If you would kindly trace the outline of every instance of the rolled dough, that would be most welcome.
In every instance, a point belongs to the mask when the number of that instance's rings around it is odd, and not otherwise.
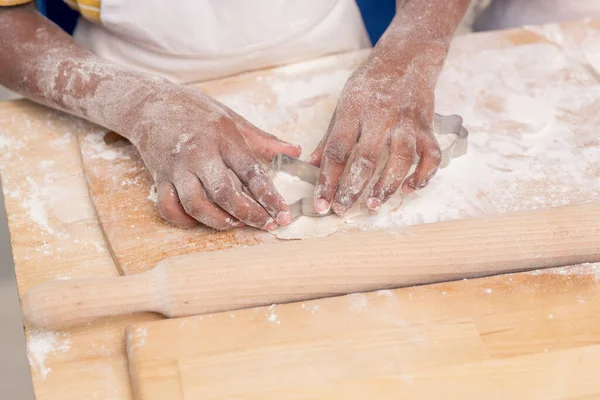
[[[357,222],[368,223],[371,219],[373,227],[379,225],[376,220],[386,219],[386,215],[397,210],[402,203],[402,195],[398,193],[390,198],[377,212],[377,216],[365,207],[366,197],[375,183],[386,163],[388,155],[383,153],[378,166],[372,180],[356,203],[343,218],[336,215],[331,215],[323,218],[301,217],[288,226],[281,227],[269,233],[280,239],[289,240],[328,236],[338,231],[345,225],[351,230]],[[280,171],[273,179],[274,185],[287,203],[291,204],[302,198],[313,198],[314,185],[303,181],[296,177]],[[444,150],[457,140],[458,136],[451,134],[436,135],[441,149]],[[360,229],[356,225],[353,229]],[[410,172],[414,170],[413,166]]]
[[[321,237],[330,235],[339,230],[340,225],[344,223],[343,219],[335,215],[331,215],[323,218],[301,217],[288,226],[281,227],[271,233],[281,239],[289,240],[296,239],[302,239],[310,237]],[[275,186],[286,201],[286,203],[291,204],[302,198],[313,198],[314,185],[305,182],[296,177],[280,171],[273,179]]]

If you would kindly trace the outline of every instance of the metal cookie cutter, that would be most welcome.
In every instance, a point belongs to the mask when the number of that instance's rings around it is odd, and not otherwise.
[[[434,132],[438,135],[456,135],[457,138],[451,145],[444,149],[442,149],[442,158],[440,168],[444,168],[447,167],[452,159],[460,157],[467,153],[468,137],[468,132],[464,126],[462,117],[455,115],[448,115],[446,116],[435,113],[434,118]],[[418,162],[418,156],[416,156],[414,163]]]
[[[445,168],[453,158],[457,158],[466,154],[467,152],[468,131],[462,125],[463,119],[457,115],[452,115],[444,116],[439,114],[435,114],[434,119],[434,130],[437,135],[448,134],[457,136],[456,140],[449,146],[442,150],[442,157],[440,168]],[[283,154],[277,154],[274,158],[267,172],[272,180],[278,172],[282,172],[296,177],[305,182],[316,185],[321,170],[317,167],[308,163]],[[316,217],[324,217],[332,214],[331,210],[325,214],[321,214],[314,209],[312,198],[303,198],[289,205],[293,222],[301,216]],[[417,155],[412,163],[417,163],[419,159]]]

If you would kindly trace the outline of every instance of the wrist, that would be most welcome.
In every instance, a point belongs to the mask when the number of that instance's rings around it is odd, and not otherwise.
[[[393,41],[392,40],[382,41],[374,48],[371,57],[380,67],[399,77],[410,75],[415,75],[412,79],[420,80],[426,77],[431,77],[436,79],[443,66],[449,47],[447,43],[442,41],[416,41],[403,38],[399,40]]]
[[[424,52],[440,54],[443,59],[448,50],[452,35],[439,31],[432,23],[419,21],[417,24],[414,20],[409,20],[408,16],[397,15],[374,48],[374,53],[383,53],[400,56],[405,55],[417,55]]]
[[[143,115],[147,114],[146,103],[159,93],[164,92],[164,88],[171,83],[158,77],[125,68],[115,63],[93,56],[88,58],[75,61],[67,61],[63,66],[61,77],[64,81],[54,85],[51,91],[48,95],[58,107],[118,133],[133,142],[136,127]]]
[[[157,76],[152,76],[132,71],[129,71],[107,84],[109,89],[115,92],[115,99],[111,101],[106,101],[101,106],[101,117],[105,120],[100,124],[113,130],[136,145],[142,137],[148,133],[148,121],[158,118],[152,114],[156,112],[155,107],[158,102],[168,104],[164,99],[165,95],[172,90],[173,83]]]
[[[470,0],[398,0],[397,5],[397,13],[377,45],[387,46],[400,45],[406,51],[411,48],[413,44],[441,50],[447,51],[455,31],[466,13]]]

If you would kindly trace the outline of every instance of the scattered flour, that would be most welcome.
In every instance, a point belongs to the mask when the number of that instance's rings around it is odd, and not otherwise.
[[[50,331],[38,331],[32,330],[27,341],[27,352],[30,365],[38,370],[43,380],[44,378],[45,380],[52,371],[51,367],[46,365],[47,356],[59,352],[67,353],[70,349],[71,341],[68,335],[69,334]]]
[[[285,75],[289,75],[295,78],[301,75],[317,70],[329,70],[333,67],[337,67],[347,59],[353,61],[354,67],[358,66],[358,62],[352,54],[341,54],[337,55],[329,56],[306,61],[288,65],[277,68],[277,72]],[[363,57],[365,57],[370,53],[370,49],[362,51]]]
[[[8,152],[12,151],[17,150],[23,147],[24,144],[22,142],[11,139],[0,131],[0,151],[2,151],[5,155],[10,153]]]
[[[94,158],[100,158],[108,161],[112,161],[117,159],[118,158],[118,154],[116,151],[112,150],[106,150],[104,151],[99,153],[91,157]]]
[[[561,47],[567,56],[574,60],[582,62],[590,62],[592,68],[596,68],[596,71],[600,71],[595,66],[599,66],[593,62],[594,57],[593,54],[600,52],[600,34],[597,29],[584,28],[590,21],[582,21],[581,26],[583,29],[571,29],[566,31],[559,25],[554,24],[529,26],[524,28],[543,37],[551,43]],[[589,57],[590,54],[593,56]]]
[[[23,209],[27,210],[27,214],[31,220],[33,222],[38,225],[39,228],[50,234],[54,234],[55,230],[49,225],[45,202],[41,199],[39,186],[32,178],[28,177],[26,179],[30,187],[30,195],[21,201],[21,205]]]
[[[290,239],[307,237],[306,230],[321,236],[332,234],[338,230],[361,230],[384,229],[568,204],[575,199],[582,202],[593,201],[600,195],[600,142],[596,136],[600,123],[597,111],[600,106],[600,84],[594,75],[584,68],[579,68],[574,57],[564,53],[554,45],[542,43],[492,50],[449,57],[441,74],[436,93],[436,111],[441,114],[459,114],[470,132],[468,153],[438,172],[428,187],[406,196],[397,193],[374,214],[364,205],[369,187],[344,219],[335,216],[307,221],[304,217],[276,233],[278,237]],[[349,68],[343,65],[340,70],[314,75],[307,72],[320,67],[314,62],[303,68],[293,67],[295,81],[284,73],[270,76],[263,81],[274,95],[259,99],[256,88],[219,98],[246,118],[282,138],[303,145],[303,160],[310,154],[325,133]],[[586,55],[595,54],[598,46],[590,37]],[[444,147],[451,138],[441,137],[440,144]],[[312,224],[323,224],[317,231]],[[321,85],[311,85],[312,79]]]
[[[146,342],[147,332],[147,328],[136,328],[134,333],[128,337],[128,340],[131,345],[131,350],[136,349],[144,346]]]
[[[285,108],[294,106],[298,103],[304,100],[336,93],[338,94],[353,71],[348,70],[337,70],[337,71],[315,75],[303,80],[299,80],[294,77],[290,77],[290,79],[286,80],[279,78],[271,79],[273,78],[266,79],[271,90],[277,97],[279,106]]]
[[[62,150],[65,146],[70,144],[75,137],[72,133],[68,132],[63,135],[59,138],[55,139],[51,141],[51,146],[58,149]]]
[[[42,161],[38,164],[40,168],[47,168],[53,166],[55,163],[55,161],[51,160],[45,160],[47,161]]]
[[[321,307],[317,304],[312,303],[308,304],[306,303],[302,303],[301,306],[302,309],[307,311],[313,314],[317,312],[320,308]]]
[[[367,311],[368,302],[368,298],[364,294],[360,293],[353,293],[346,296],[348,300],[348,305],[350,310],[356,312],[360,312]]]
[[[147,199],[156,204],[158,200],[157,193],[157,188],[155,184],[152,184],[150,188],[150,190]]]
[[[278,315],[275,310],[276,306],[275,303],[268,308],[268,314],[267,318],[269,322],[279,325],[281,322],[279,319]]]
[[[2,135],[0,135],[0,149],[3,150],[8,149],[10,145],[9,140],[8,138]]]
[[[569,266],[545,269],[535,270],[528,273],[531,275],[543,275],[547,274],[554,275],[559,275],[572,277],[589,276],[593,277],[594,281],[600,283],[600,263],[584,263],[584,264],[573,266]]]
[[[600,76],[600,49],[596,52],[589,52],[584,55],[585,58],[589,65],[593,68],[596,73]]]
[[[102,159],[108,161],[122,160],[126,160],[130,158],[130,157],[117,149],[109,148],[104,141],[105,131],[100,132],[96,132],[86,135],[84,139],[89,149],[94,153],[90,155],[90,159]]]

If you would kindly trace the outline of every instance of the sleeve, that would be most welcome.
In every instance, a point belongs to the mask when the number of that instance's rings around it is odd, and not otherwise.
[[[92,22],[99,23],[101,20],[100,16],[101,4],[101,0],[64,0],[66,4],[72,8],[80,13],[82,17]]]
[[[12,6],[24,4],[31,2],[33,0],[0,0],[0,7],[5,6]]]

